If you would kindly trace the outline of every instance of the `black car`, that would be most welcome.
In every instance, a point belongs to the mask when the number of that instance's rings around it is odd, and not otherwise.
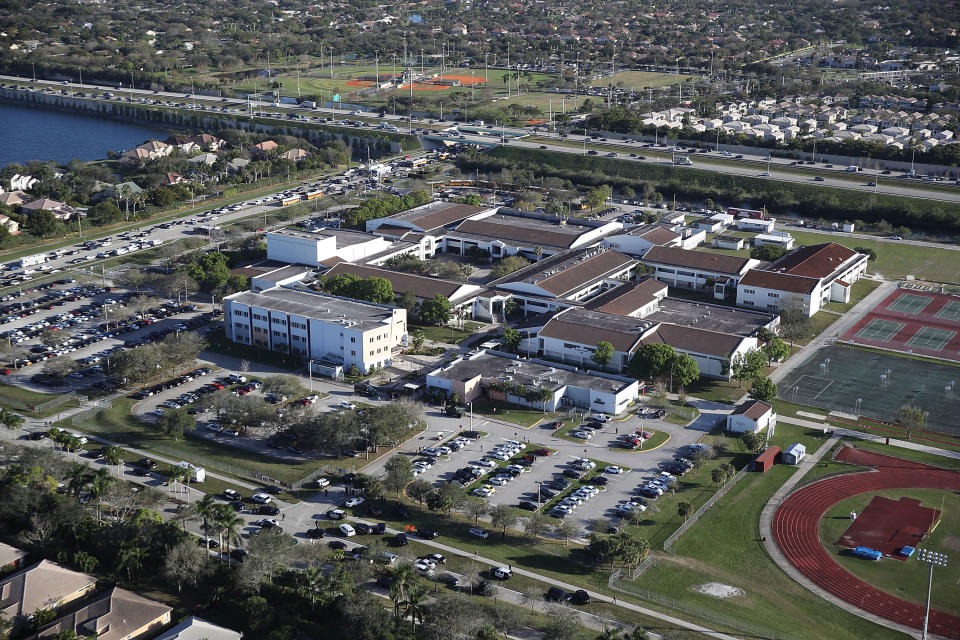
[[[417,529],[416,533],[418,537],[425,539],[435,539],[440,536],[437,531],[430,529]]]
[[[238,562],[243,562],[246,557],[249,553],[245,549],[239,548],[233,548],[230,552],[230,557]]]
[[[609,482],[609,478],[602,476],[596,476],[590,480],[590,483],[595,485],[602,486],[606,486]]]
[[[220,545],[219,545],[218,541],[211,539],[198,539],[197,542],[198,546],[205,546],[210,549],[218,549]]]
[[[157,462],[149,458],[144,458],[137,460],[136,465],[149,469],[154,469],[158,466]]]
[[[589,594],[584,590],[577,590],[572,596],[570,600],[572,604],[579,605],[585,605],[591,603],[591,598]]]
[[[230,504],[234,510],[238,512],[243,510],[245,507],[244,503],[241,500],[231,501]]]
[[[273,485],[268,486],[264,487],[260,490],[263,492],[275,495],[283,494],[283,488]]]
[[[518,507],[530,511],[537,511],[537,506],[535,503],[528,501],[520,501]]]
[[[540,497],[546,500],[551,499],[555,497],[556,493],[550,489],[544,488],[540,488],[539,493]]]
[[[371,526],[367,524],[363,523],[358,523],[354,525],[355,532],[359,535],[367,535],[371,533]]]
[[[39,440],[45,439],[47,436],[45,432],[39,431],[37,432],[32,432],[29,437],[29,439],[34,441]]]
[[[575,479],[579,479],[584,476],[584,472],[574,469],[563,469],[563,475],[569,478]]]
[[[256,508],[255,513],[259,515],[265,515],[274,516],[279,514],[280,510],[276,506],[272,505],[262,505]]]
[[[571,595],[558,587],[552,587],[547,591],[546,600],[553,602],[565,602],[571,600]]]
[[[393,542],[395,546],[407,546],[409,543],[406,533],[399,533],[394,537]]]
[[[379,535],[383,535],[386,530],[386,524],[382,522],[376,524],[373,528],[372,533]]]
[[[328,542],[328,548],[335,550],[345,550],[348,546],[347,544],[341,541],[335,540],[331,540],[333,541]]]
[[[132,469],[133,474],[141,477],[150,476],[151,470],[144,467],[137,466]]]
[[[315,527],[307,530],[306,535],[310,538],[317,539],[325,537],[325,532],[322,528]]]

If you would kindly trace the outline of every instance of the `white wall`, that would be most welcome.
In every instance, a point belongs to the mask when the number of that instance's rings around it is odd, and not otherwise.
[[[814,289],[811,295],[798,294],[754,286],[738,285],[737,290],[737,305],[765,312],[778,312],[792,308],[801,308],[809,318],[820,310],[822,297],[819,283]]]
[[[317,266],[319,261],[335,254],[336,250],[336,238],[319,236],[315,239],[294,237],[281,234],[266,233],[268,259],[286,263],[296,263]]]

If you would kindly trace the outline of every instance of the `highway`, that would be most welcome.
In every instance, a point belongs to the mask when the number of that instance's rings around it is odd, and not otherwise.
[[[960,202],[960,186],[954,192],[941,187],[956,184],[949,182],[937,182],[938,189],[927,189],[918,181],[898,181],[871,171],[860,173],[853,179],[843,166],[830,166],[821,162],[814,165],[791,165],[791,159],[744,154],[739,158],[712,152],[690,154],[695,167],[701,170],[794,183],[808,184],[873,193],[948,202]],[[382,117],[374,113],[322,108],[307,110],[292,104],[274,103],[173,92],[162,92],[137,89],[119,89],[109,86],[38,80],[36,84],[59,90],[109,92],[114,94],[114,100],[138,99],[189,101],[183,108],[228,111],[234,113],[246,113],[251,110],[261,117],[304,118],[306,122],[320,123],[326,117],[334,118],[336,126],[369,131],[374,122],[385,122],[396,127],[399,134],[416,134],[439,129],[454,129],[465,124],[448,121],[410,119],[402,115],[386,114]],[[559,134],[540,131],[538,127],[497,127],[495,131],[515,135],[534,135],[557,140],[558,144],[546,143],[546,150],[565,153],[585,153],[585,149],[570,145],[587,145],[617,153],[617,158],[668,166],[673,163],[663,156],[670,149],[646,147],[646,143],[611,139],[607,141],[593,137],[570,134],[562,139]],[[489,145],[496,137],[467,133],[453,140]],[[31,80],[13,76],[0,75],[0,81],[33,84]],[[511,141],[512,145],[541,149],[541,144],[529,141]],[[338,119],[351,116],[364,119],[349,124]],[[631,152],[648,159],[629,158]],[[797,173],[809,172],[809,177]],[[838,178],[829,177],[834,172]]]

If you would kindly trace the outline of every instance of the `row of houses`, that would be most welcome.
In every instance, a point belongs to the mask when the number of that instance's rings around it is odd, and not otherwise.
[[[97,589],[97,578],[45,560],[30,564],[28,552],[0,542],[0,565],[6,573],[0,579],[0,607],[6,620],[12,624],[12,632],[25,640],[45,640],[72,632],[78,637],[94,636],[100,640],[240,640],[244,634],[214,624],[197,617],[190,617],[171,627],[172,607],[121,588]],[[43,609],[53,611],[56,617],[36,628],[31,625],[32,616]]]

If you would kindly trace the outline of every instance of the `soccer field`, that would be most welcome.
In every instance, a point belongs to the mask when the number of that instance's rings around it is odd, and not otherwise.
[[[590,86],[599,87],[605,87],[611,84],[615,87],[621,86],[627,89],[638,89],[663,87],[677,84],[678,75],[669,73],[636,71],[622,71],[610,76],[605,76],[592,82]],[[682,82],[686,82],[692,80],[694,76],[684,75],[678,76]]]

